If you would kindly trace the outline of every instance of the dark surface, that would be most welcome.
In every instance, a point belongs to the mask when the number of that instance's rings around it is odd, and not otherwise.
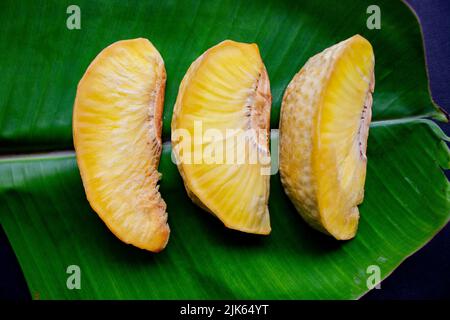
[[[450,228],[448,224],[434,239],[418,252],[406,260],[392,275],[382,282],[380,290],[373,290],[361,299],[368,300],[391,299],[435,299],[450,298],[450,277],[447,273],[450,269]],[[450,0],[408,0],[407,2],[414,8],[421,21],[424,35],[431,90],[434,101],[445,110],[450,111]],[[31,298],[17,260],[9,244],[3,229],[0,229],[0,299],[27,299]],[[448,136],[450,134],[450,126],[446,124],[441,126]]]
[[[21,270],[19,264],[9,243],[3,228],[0,228],[0,299],[12,299],[27,300],[31,298],[31,297]]]

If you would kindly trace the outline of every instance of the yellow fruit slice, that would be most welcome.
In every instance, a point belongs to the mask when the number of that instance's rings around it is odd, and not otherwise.
[[[356,234],[359,217],[358,205],[363,202],[366,171],[366,150],[369,126],[371,118],[372,95],[374,88],[374,55],[370,43],[361,36],[356,35],[327,49],[311,58],[293,79],[286,90],[283,98],[280,123],[280,169],[281,179],[286,192],[303,218],[313,227],[338,239],[350,239]]]
[[[161,122],[166,76],[164,62],[155,47],[147,39],[135,39],[116,42],[103,50],[90,65],[78,85],[73,114],[73,132],[77,161],[88,200],[91,206],[114,234],[124,242],[146,250],[158,252],[166,246],[170,232],[167,222],[166,204],[161,197],[157,185],[160,175],[157,170],[161,152]]]
[[[267,234],[271,231],[268,207],[269,185],[268,165],[270,161],[269,142],[268,138],[271,100],[269,81],[267,73],[259,52],[257,45],[241,43],[227,40],[209,49],[190,66],[180,86],[172,121],[172,142],[174,154],[188,194],[195,203],[215,215],[229,228],[255,234]]]

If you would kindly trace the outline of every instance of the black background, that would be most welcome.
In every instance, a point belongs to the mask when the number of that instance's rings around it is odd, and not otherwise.
[[[380,290],[373,290],[361,299],[365,300],[398,299],[441,299],[450,298],[450,277],[448,273],[450,269],[450,225],[447,225],[437,236],[418,252],[409,258],[394,271],[392,275],[382,282]],[[416,12],[420,19],[424,35],[427,63],[433,100],[445,110],[450,111],[450,0],[406,0]],[[29,300],[31,297],[19,265],[3,230],[0,228],[0,299]],[[441,125],[447,135],[450,135],[450,124]]]

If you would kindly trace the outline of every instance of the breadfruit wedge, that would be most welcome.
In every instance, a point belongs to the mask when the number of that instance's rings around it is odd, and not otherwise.
[[[370,43],[361,36],[356,35],[327,49],[311,58],[289,84],[283,98],[280,123],[280,172],[282,183],[286,192],[303,218],[313,227],[338,239],[349,239],[355,236],[357,230],[359,215],[358,205],[363,202],[367,160],[366,155],[367,140],[371,118],[372,96],[374,88],[374,54]]]
[[[157,185],[160,175],[157,170],[162,149],[161,142],[162,114],[166,76],[163,60],[154,46],[147,39],[135,39],[116,42],[103,50],[90,65],[78,85],[73,114],[73,132],[77,161],[88,200],[91,206],[114,234],[122,241],[140,248],[155,252],[162,250],[167,244],[170,231],[167,222],[166,204],[161,197]]]
[[[188,194],[193,202],[215,215],[229,228],[249,233],[260,234],[269,234],[271,229],[268,208],[269,182],[268,167],[270,163],[269,140],[269,128],[271,97],[268,75],[256,45],[236,42],[227,40],[209,49],[190,66],[180,86],[172,121],[172,143],[174,154]]]

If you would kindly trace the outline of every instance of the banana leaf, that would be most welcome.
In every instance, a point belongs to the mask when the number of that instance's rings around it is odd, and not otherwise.
[[[450,186],[442,170],[450,167],[450,152],[444,140],[448,139],[430,118],[445,120],[445,116],[433,102],[429,94],[421,30],[414,13],[401,1],[296,1],[280,0],[258,1],[77,1],[81,11],[81,30],[69,30],[66,26],[68,1],[17,1],[5,0],[0,3],[0,60],[2,64],[0,98],[0,221],[19,261],[32,297],[43,299],[253,299],[355,299],[368,291],[369,267],[374,265],[380,268],[380,279],[384,279],[406,258],[420,248],[448,223],[450,216]],[[168,206],[171,237],[167,248],[162,253],[152,254],[124,244],[115,238],[89,206],[84,193],[72,146],[71,117],[77,83],[90,62],[102,48],[117,40],[141,37],[150,38],[165,60],[168,76],[163,125],[163,140],[170,141],[170,121],[179,83],[191,62],[209,47],[225,39],[257,43],[270,76],[273,98],[271,127],[277,129],[282,94],[289,81],[309,57],[329,46],[356,33],[363,35],[373,44],[376,58],[376,88],[374,96],[373,118],[368,145],[368,166],[365,201],[360,207],[361,217],[358,235],[352,241],[338,242],[309,228],[297,213],[282,189],[278,174],[271,177],[270,207],[272,232],[268,238],[229,231],[216,219],[192,204],[185,192],[180,176],[170,157],[170,142],[165,143],[159,170],[162,174],[161,192]],[[366,25],[367,6],[377,4],[381,10],[381,29],[369,30]],[[68,290],[66,269],[71,265],[78,265],[81,271],[81,289]],[[274,133],[272,143],[276,145],[277,137]]]

